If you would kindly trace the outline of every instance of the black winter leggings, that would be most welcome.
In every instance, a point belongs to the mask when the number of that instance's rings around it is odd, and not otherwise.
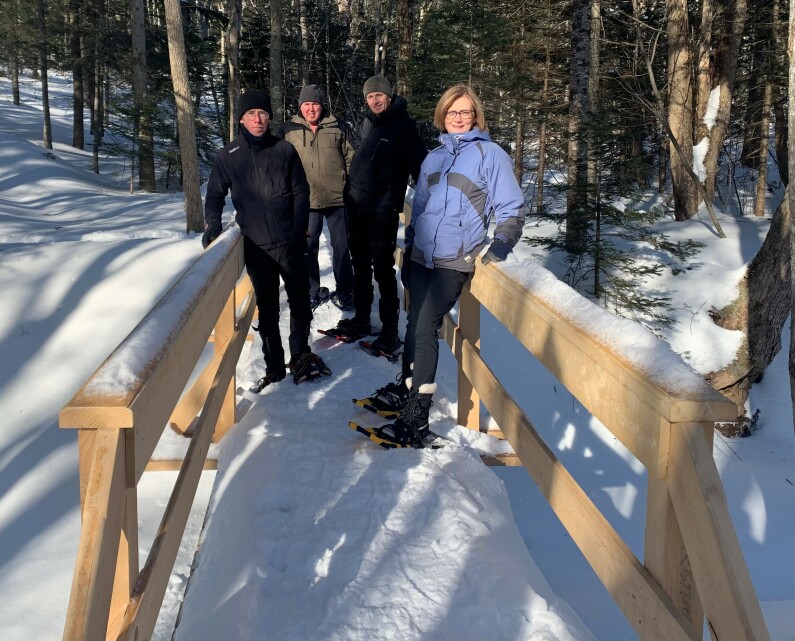
[[[471,277],[472,273],[441,268],[429,269],[417,262],[412,262],[409,272],[409,283],[410,303],[402,365],[404,377],[412,377],[412,390],[419,390],[422,385],[434,383],[438,360],[438,332],[441,327],[444,317],[453,307],[458,300],[465,285]]]

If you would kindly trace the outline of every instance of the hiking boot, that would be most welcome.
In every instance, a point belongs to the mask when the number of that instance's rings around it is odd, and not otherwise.
[[[376,429],[375,434],[379,437],[401,446],[408,446],[418,448],[423,447],[423,441],[430,436],[428,417],[432,402],[430,394],[421,394],[411,393],[408,402],[395,422]]]
[[[335,329],[340,336],[345,336],[354,339],[361,338],[370,334],[371,328],[369,319],[364,319],[354,316],[353,318],[345,319],[341,319],[338,323]]]
[[[353,295],[348,292],[340,292],[338,291],[331,295],[331,302],[340,309],[345,312],[351,312],[355,311],[355,307]]]
[[[286,371],[274,373],[268,373],[264,376],[255,384],[250,387],[249,391],[256,394],[260,393],[264,388],[274,383],[282,381],[286,376]]]
[[[383,387],[379,388],[371,395],[364,399],[353,400],[356,404],[375,413],[388,418],[398,416],[401,411],[409,402],[410,390],[406,387],[402,373],[396,378],[396,382],[391,382]]]
[[[326,302],[329,299],[330,295],[329,289],[321,286],[318,289],[316,293],[310,296],[310,304],[313,311],[319,306]]]
[[[389,330],[383,329],[375,341],[370,344],[370,349],[376,352],[387,354],[394,354],[400,347],[403,344],[398,335],[397,330]]]
[[[305,352],[291,360],[290,365],[290,369],[293,375],[294,383],[299,384],[303,382],[318,380],[322,376],[327,376],[331,375],[331,371],[324,362],[321,357],[311,352]]]

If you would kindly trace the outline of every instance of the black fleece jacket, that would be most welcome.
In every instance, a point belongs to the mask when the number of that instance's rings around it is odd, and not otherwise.
[[[427,150],[418,133],[415,121],[408,115],[406,99],[395,95],[393,101],[384,113],[377,115],[368,109],[357,130],[359,145],[349,170],[349,197],[360,209],[369,209],[372,213],[384,214],[402,211],[409,174],[417,181],[422,162],[427,154]]]
[[[269,130],[259,139],[241,132],[236,139],[221,149],[216,158],[208,182],[205,203],[205,221],[209,229],[220,231],[225,197],[230,190],[238,224],[242,233],[263,249],[270,249],[286,245],[306,237],[309,213],[309,187],[301,161],[295,149],[291,144],[272,135]]]

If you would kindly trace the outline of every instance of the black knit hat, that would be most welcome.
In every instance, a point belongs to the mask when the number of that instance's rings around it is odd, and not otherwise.
[[[238,122],[248,110],[255,109],[261,109],[272,115],[272,108],[270,96],[266,91],[260,90],[248,90],[240,96],[237,113]]]
[[[310,84],[302,88],[302,89],[299,95],[298,103],[299,107],[306,102],[314,102],[322,105],[324,104],[322,88],[318,85],[314,84]]]

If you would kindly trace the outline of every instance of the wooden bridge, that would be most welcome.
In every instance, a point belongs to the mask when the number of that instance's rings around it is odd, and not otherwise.
[[[674,390],[656,380],[530,290],[498,265],[480,266],[460,301],[457,323],[447,317],[442,332],[458,363],[458,423],[479,431],[481,400],[571,536],[641,639],[701,639],[705,619],[713,639],[770,639],[737,538],[712,453],[713,423],[735,419],[735,405],[709,388],[697,375],[683,367],[685,379]],[[60,412],[60,427],[78,430],[82,528],[63,639],[140,639],[151,638],[211,441],[219,441],[236,422],[235,369],[256,311],[249,281],[244,275],[242,237],[233,226],[202,254]],[[549,448],[480,355],[480,307],[489,310],[647,469],[648,486],[644,559],[636,557]],[[190,445],[144,567],[138,567],[137,485],[168,423],[183,433],[192,424]],[[189,388],[185,389],[208,341],[213,343],[214,356]]]

